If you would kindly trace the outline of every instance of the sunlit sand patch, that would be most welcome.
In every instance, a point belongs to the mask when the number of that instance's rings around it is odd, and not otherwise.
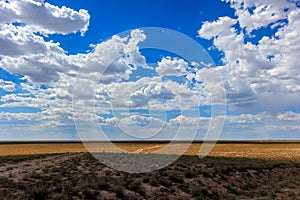
[[[162,145],[156,145],[152,147],[140,148],[133,152],[134,153],[147,153],[152,152],[158,149],[162,148]]]

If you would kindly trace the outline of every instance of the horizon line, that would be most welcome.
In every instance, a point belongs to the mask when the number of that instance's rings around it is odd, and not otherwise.
[[[249,144],[254,143],[264,143],[268,144],[275,143],[277,144],[282,143],[300,143],[300,140],[283,139],[279,140],[270,139],[264,140],[258,140],[260,139],[254,140],[247,139],[243,140],[237,140],[234,139],[230,140],[0,140],[0,144],[45,144],[62,143],[60,144],[67,143],[119,143],[173,143],[220,143],[218,144],[234,143],[238,144],[239,143],[245,143]]]

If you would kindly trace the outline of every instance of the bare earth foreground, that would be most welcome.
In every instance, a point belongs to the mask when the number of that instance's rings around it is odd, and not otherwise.
[[[232,143],[228,142],[216,144],[209,156],[201,159],[197,156],[201,143],[195,143],[175,162],[168,166],[156,171],[147,173],[127,173],[118,171],[102,164],[87,152],[83,145],[79,143],[14,144],[0,144],[0,199],[300,199],[300,143],[294,141],[286,142],[238,142]],[[116,143],[118,147],[130,152],[135,152],[134,156],[149,156],[166,145],[165,143]],[[94,150],[107,156],[116,158],[116,160],[124,158],[124,153],[104,143],[96,146]],[[174,144],[170,149],[180,149],[183,144]],[[163,156],[159,154],[155,156]]]

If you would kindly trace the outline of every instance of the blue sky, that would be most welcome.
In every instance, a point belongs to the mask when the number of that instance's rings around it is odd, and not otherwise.
[[[0,1],[0,121],[1,125],[0,140],[106,139],[202,139],[206,137],[216,139],[300,139],[300,80],[299,61],[300,43],[299,38],[300,16],[299,1],[286,1],[274,2],[263,0],[196,1],[192,0],[180,1],[161,0],[147,1],[86,1],[26,0],[18,1]],[[149,46],[161,47],[155,49]]]
[[[57,35],[50,36],[48,40],[52,39],[60,42],[62,47],[67,50],[70,54],[75,54],[79,52],[85,53],[89,48],[89,44],[95,44],[108,39],[113,35],[128,30],[144,27],[160,27],[167,28],[179,31],[191,37],[202,44],[202,46],[207,47],[211,46],[211,42],[208,41],[197,36],[197,32],[201,25],[201,22],[213,19],[217,19],[221,16],[226,15],[234,16],[234,12],[225,2],[215,1],[208,3],[204,1],[193,1],[195,0],[183,1],[178,0],[171,2],[169,0],[136,2],[135,0],[125,1],[99,1],[95,2],[83,1],[48,1],[55,5],[64,6],[68,6],[75,9],[79,9],[83,8],[88,10],[90,15],[91,15],[89,31],[85,33],[85,37],[80,37],[80,33],[65,36]],[[211,52],[214,56],[215,62],[219,62],[220,58],[219,53]],[[76,48],[74,48],[74,41],[76,41]]]

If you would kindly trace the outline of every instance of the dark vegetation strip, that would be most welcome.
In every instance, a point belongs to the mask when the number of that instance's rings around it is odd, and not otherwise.
[[[183,140],[172,141],[168,140],[140,140],[136,141],[128,140],[124,140],[102,141],[89,141],[69,140],[71,141],[65,140],[57,140],[53,141],[42,140],[38,141],[0,141],[0,145],[3,144],[66,144],[97,143],[106,143],[113,142],[111,143],[138,144],[156,144],[177,143],[191,143],[191,142],[195,144],[199,143],[203,143],[204,141],[200,140],[189,141]],[[204,142],[207,143],[228,144],[300,144],[300,140],[221,140],[219,141],[206,141]]]

